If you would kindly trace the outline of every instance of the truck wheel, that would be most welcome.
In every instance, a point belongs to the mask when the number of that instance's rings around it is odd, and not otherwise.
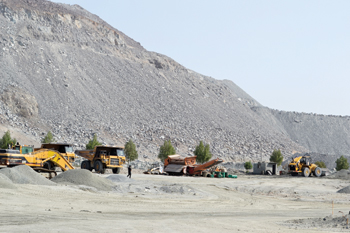
[[[302,172],[303,176],[305,177],[309,177],[310,173],[309,167],[308,169],[307,167],[303,169]]]
[[[90,161],[83,161],[81,164],[81,169],[84,169],[91,170]]]
[[[101,161],[100,160],[96,160],[94,163],[94,168],[96,173],[102,173],[104,169],[103,170],[103,165]]]
[[[119,168],[113,168],[112,170],[114,174],[119,174],[121,169]]]
[[[314,175],[317,177],[320,177],[322,174],[321,168],[320,167],[316,167],[314,171]]]

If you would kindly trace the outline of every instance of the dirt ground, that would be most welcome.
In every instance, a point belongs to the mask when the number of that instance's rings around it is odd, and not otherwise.
[[[346,227],[346,219],[350,209],[350,194],[337,193],[338,190],[350,185],[348,180],[307,177],[273,176],[254,176],[242,175],[235,179],[226,178],[178,177],[155,175],[134,174],[132,179],[126,179],[125,174],[113,177],[116,187],[113,191],[102,191],[82,185],[69,185],[65,184],[51,185],[15,184],[15,188],[0,188],[0,232],[282,232],[319,232],[350,232]],[[107,177],[111,174],[101,175],[93,174],[102,177]],[[332,201],[335,205],[332,211]]]

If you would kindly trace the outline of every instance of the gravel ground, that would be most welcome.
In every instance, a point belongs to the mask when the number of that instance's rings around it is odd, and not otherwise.
[[[348,181],[340,179],[312,178],[281,176],[240,176],[236,179],[227,179],[192,177],[177,177],[154,175],[135,174],[132,179],[127,179],[122,175],[100,175],[93,173],[86,173],[87,179],[95,181],[108,180],[121,190],[103,191],[88,187],[86,182],[72,180],[73,174],[77,173],[78,178],[83,172],[78,170],[69,174],[69,184],[52,186],[27,184],[13,184],[17,189],[0,187],[0,196],[7,198],[0,200],[1,211],[0,216],[1,232],[21,232],[25,231],[40,232],[46,228],[50,232],[83,232],[89,231],[100,232],[116,231],[121,232],[147,232],[160,230],[168,232],[178,232],[188,229],[199,232],[295,232],[296,228],[300,232],[344,232],[344,222],[343,213],[348,213],[350,206],[348,195],[336,191],[348,186]],[[332,212],[332,201],[334,201],[334,214],[332,218],[328,217]]]

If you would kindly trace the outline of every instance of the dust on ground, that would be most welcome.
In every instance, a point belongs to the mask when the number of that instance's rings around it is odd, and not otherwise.
[[[296,228],[299,232],[338,232],[349,231],[344,224],[344,213],[349,213],[350,205],[348,194],[337,191],[349,187],[349,180],[308,177],[242,175],[235,179],[227,179],[212,178],[133,174],[132,179],[127,178],[125,174],[98,174],[79,169],[64,172],[45,185],[41,183],[42,179],[29,173],[26,181],[17,178],[13,175],[7,176],[0,172],[0,182],[7,185],[0,186],[0,205],[2,209],[0,216],[1,232],[21,232],[25,231],[40,232],[45,229],[49,232],[84,232],[88,231],[103,232],[111,231],[124,232],[146,232],[153,231],[180,232],[186,229],[199,232],[294,232]],[[26,172],[31,171],[23,167],[9,170],[22,169]],[[5,170],[8,175],[14,173]],[[335,215],[329,217],[333,210]]]

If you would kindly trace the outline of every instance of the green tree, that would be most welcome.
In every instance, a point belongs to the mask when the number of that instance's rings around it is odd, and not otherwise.
[[[43,138],[41,142],[44,143],[51,143],[55,141],[51,132],[50,130],[44,138]]]
[[[158,157],[161,161],[164,161],[167,157],[168,159],[168,155],[172,155],[176,154],[176,151],[172,145],[170,140],[167,141],[165,140],[163,145],[160,148],[159,154]]]
[[[244,164],[244,167],[246,170],[247,173],[249,169],[253,169],[251,168],[253,167],[251,162],[249,161]]]
[[[126,158],[128,161],[128,163],[133,160],[138,159],[138,152],[136,151],[136,147],[132,140],[130,139],[127,143],[126,141],[125,148],[125,152]]]
[[[5,132],[3,136],[0,140],[0,145],[1,149],[8,149],[9,147],[9,145],[15,145],[17,141],[14,137],[12,140],[10,133],[10,131],[6,131],[8,132]]]
[[[203,163],[209,161],[211,159],[212,155],[210,151],[209,143],[204,146],[204,145],[202,141],[200,141],[199,145],[197,145],[193,154],[197,156],[196,161],[199,163]]]
[[[97,136],[98,135],[94,134],[93,139],[88,142],[90,143],[86,144],[86,149],[90,150],[95,148],[95,146],[99,145],[103,145],[97,140]]]
[[[326,166],[324,162],[322,161],[319,161],[315,162],[316,165],[321,168],[326,168]]]
[[[270,162],[276,162],[279,167],[281,165],[283,161],[283,157],[281,151],[279,150],[274,150],[271,156],[270,157]]]
[[[339,171],[343,169],[349,169],[349,164],[347,160],[348,159],[343,156],[342,156],[338,159],[337,159],[335,163],[337,164],[336,166],[336,170]]]

